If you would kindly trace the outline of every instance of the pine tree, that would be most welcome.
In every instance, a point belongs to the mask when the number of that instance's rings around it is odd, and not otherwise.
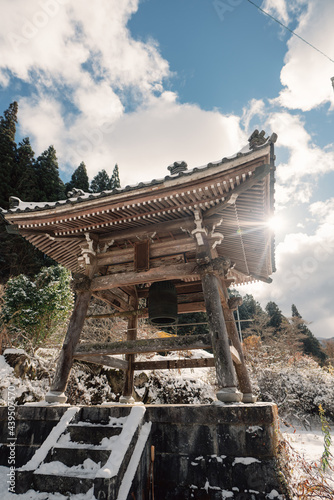
[[[98,193],[109,189],[110,181],[109,177],[106,171],[104,169],[100,171],[99,171],[97,175],[92,180],[90,188],[93,193]]]
[[[79,166],[77,168],[73,173],[70,182],[66,184],[66,194],[74,188],[81,189],[85,192],[89,192],[89,180],[85,163],[81,162]]]
[[[56,201],[65,198],[65,187],[59,176],[59,171],[57,158],[55,149],[52,145],[38,157],[36,163],[36,171],[39,182],[40,197],[39,201]]]
[[[265,308],[265,309],[269,317],[268,324],[268,326],[275,328],[276,331],[280,330],[284,317],[281,311],[275,302],[269,301]]]
[[[16,194],[12,186],[12,177],[15,166],[16,145],[15,140],[18,107],[17,102],[13,102],[0,118],[0,207],[5,208],[9,208],[9,197]]]
[[[110,179],[109,185],[109,189],[112,190],[118,188],[120,188],[120,184],[119,173],[118,165],[116,164],[114,168],[113,173]]]
[[[307,326],[305,322],[299,312],[296,306],[293,303],[292,308],[292,320],[295,326],[299,332],[303,334],[303,338],[301,340],[303,347],[303,354],[310,355],[315,357],[322,363],[324,363],[327,357],[323,351],[320,343],[313,334]]]

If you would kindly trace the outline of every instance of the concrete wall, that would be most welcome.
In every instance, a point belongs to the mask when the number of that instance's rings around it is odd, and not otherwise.
[[[236,500],[258,500],[288,498],[284,493],[284,483],[278,469],[277,454],[278,434],[277,409],[275,405],[268,403],[251,404],[211,405],[150,405],[146,407],[145,419],[152,422],[152,431],[137,474],[130,492],[134,492],[136,500],[148,500],[150,481],[154,481],[155,498],[160,500],[177,499],[213,499],[232,498]],[[18,407],[16,418],[17,441],[16,452],[18,467],[27,462],[46,437],[52,428],[59,420],[67,407]],[[7,443],[6,408],[0,408],[1,437],[0,442]],[[1,447],[0,452],[0,465],[7,465],[6,447]],[[85,413],[96,412],[98,408],[85,407]],[[113,407],[105,408],[101,411],[113,415]],[[154,464],[151,464],[151,449],[153,445],[155,456]],[[116,411],[119,416],[122,408],[118,406]]]

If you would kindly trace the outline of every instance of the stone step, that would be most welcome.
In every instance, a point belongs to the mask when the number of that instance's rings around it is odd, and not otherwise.
[[[93,478],[87,477],[69,476],[71,475],[40,474],[42,473],[35,472],[33,475],[33,483],[35,491],[51,493],[59,493],[63,495],[67,495],[83,493],[87,493],[93,486]]]
[[[113,408],[107,407],[96,406],[82,407],[73,420],[73,423],[80,422],[78,421],[84,422],[100,424],[110,424],[110,417],[112,414],[112,421],[119,419],[123,419],[128,416],[131,410],[131,407],[124,405],[116,405],[111,407]]]
[[[70,424],[67,429],[69,433],[72,442],[92,444],[95,445],[99,445],[104,438],[110,438],[116,436],[120,434],[122,430],[122,426],[96,425],[88,425],[90,426],[75,424]]]
[[[77,447],[73,446],[69,447],[58,447],[56,446],[50,450],[46,458],[45,462],[58,461],[69,467],[75,465],[79,465],[83,463],[86,458],[90,459],[95,462],[101,464],[101,468],[105,464],[109,457],[111,450],[93,448],[83,447]]]

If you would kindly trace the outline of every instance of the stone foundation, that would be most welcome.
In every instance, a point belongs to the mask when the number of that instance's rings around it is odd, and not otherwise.
[[[265,403],[256,404],[204,405],[146,405],[145,420],[152,422],[151,432],[144,451],[129,493],[128,499],[145,500],[150,498],[150,485],[154,482],[155,498],[160,500],[179,499],[215,499],[231,498],[237,500],[276,500],[289,498],[285,490],[284,479],[278,469],[277,447],[278,443],[278,432],[277,409],[274,404]],[[17,408],[16,419],[16,467],[20,467],[28,461],[46,438],[68,407],[60,406],[34,407],[23,406]],[[81,410],[93,421],[105,421],[115,413],[120,416],[124,410],[128,414],[129,406],[85,407]],[[1,436],[0,465],[8,466],[7,427],[7,408],[0,408]]]

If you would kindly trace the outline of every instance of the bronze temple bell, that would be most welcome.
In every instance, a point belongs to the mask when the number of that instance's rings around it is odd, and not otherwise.
[[[160,281],[152,284],[149,290],[148,305],[149,319],[152,324],[157,325],[166,325],[175,324],[177,321],[177,292],[174,284],[170,281]]]

